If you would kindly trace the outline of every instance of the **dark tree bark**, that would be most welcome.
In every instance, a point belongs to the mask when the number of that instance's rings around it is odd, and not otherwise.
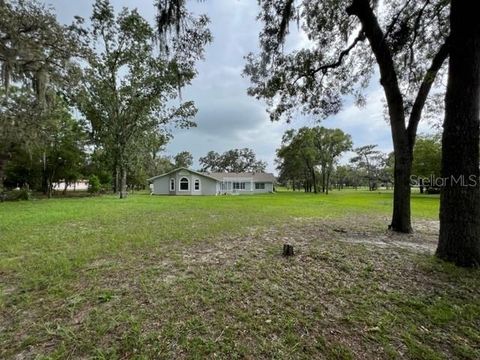
[[[0,153],[0,193],[2,193],[4,189],[4,185],[3,185],[5,178],[5,171],[8,159],[9,159],[9,155]]]
[[[438,257],[455,263],[460,266],[473,267],[480,267],[480,184],[479,159],[480,75],[480,21],[472,3],[464,0],[452,0],[451,5],[450,23],[451,27],[451,42],[449,68],[449,76],[446,97],[446,109],[442,145],[442,178],[448,178],[441,192],[440,221],[440,232],[438,248],[436,253]],[[464,184],[453,181],[464,178]]]
[[[122,199],[126,198],[128,194],[127,189],[127,171],[125,167],[123,166],[121,166],[120,171],[120,184],[119,189],[120,193],[119,195],[120,199]]]
[[[325,192],[327,196],[329,194],[330,180],[331,171],[330,168],[327,170],[326,183],[326,190]]]
[[[324,166],[322,166],[322,193],[325,193],[326,189],[326,170]]]
[[[318,187],[315,171],[316,170],[312,169],[312,180],[314,193],[317,194],[318,192]]]

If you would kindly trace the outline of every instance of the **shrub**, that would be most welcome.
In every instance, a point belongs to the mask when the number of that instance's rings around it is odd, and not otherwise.
[[[91,194],[95,194],[99,192],[100,190],[100,183],[99,178],[95,175],[91,175],[88,180],[88,189],[87,191]]]

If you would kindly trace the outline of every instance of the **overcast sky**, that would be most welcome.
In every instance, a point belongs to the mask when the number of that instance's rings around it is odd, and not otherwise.
[[[205,60],[198,64],[198,76],[189,88],[183,92],[183,100],[194,100],[199,111],[196,118],[197,128],[176,131],[173,139],[167,147],[164,155],[173,155],[184,150],[191,151],[195,160],[194,167],[198,167],[198,158],[211,150],[222,152],[234,148],[248,147],[254,149],[258,158],[267,162],[269,171],[275,172],[275,149],[279,146],[283,132],[291,127],[312,126],[316,125],[315,118],[305,118],[294,121],[290,124],[270,122],[263,104],[245,93],[250,81],[241,75],[244,65],[244,56],[250,52],[258,52],[258,33],[261,25],[256,20],[258,9],[257,0],[209,0],[204,2],[190,1],[189,6],[193,11],[206,13],[211,20],[210,28],[215,39],[207,48]],[[352,135],[354,146],[362,146],[368,144],[378,144],[380,150],[389,151],[393,148],[389,127],[383,117],[383,91],[377,81],[373,81],[367,92],[367,106],[359,109],[347,98],[345,102],[344,110],[337,115],[322,122],[324,127],[337,127]],[[46,0],[45,2],[55,8],[60,22],[71,23],[75,14],[87,18],[91,15],[92,0],[73,1],[69,0]],[[122,7],[137,8],[142,15],[153,23],[154,13],[153,0],[110,0],[117,10]],[[303,38],[298,34],[289,40],[292,46],[301,46]],[[428,126],[421,124],[419,132],[428,131]]]

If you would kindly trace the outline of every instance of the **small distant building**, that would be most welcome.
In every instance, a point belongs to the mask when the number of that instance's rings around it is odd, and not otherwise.
[[[274,175],[270,173],[210,173],[198,172],[185,168],[178,168],[167,173],[153,177],[147,180],[152,184],[152,194],[159,195],[209,195],[232,194],[247,194],[266,193],[273,192],[275,179]]]
[[[66,191],[83,191],[88,189],[88,180],[78,180],[78,181],[71,183],[66,184],[65,181],[61,181],[56,183],[53,183],[53,189],[57,191],[61,191],[65,190],[65,186],[67,185]]]

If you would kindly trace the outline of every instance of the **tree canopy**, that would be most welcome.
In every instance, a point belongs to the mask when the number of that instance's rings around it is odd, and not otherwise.
[[[232,149],[220,154],[214,151],[210,151],[207,155],[199,159],[202,171],[211,172],[232,172],[236,173],[247,172],[264,172],[267,165],[264,161],[258,160],[257,161],[255,153],[252,149],[246,148],[240,149]]]
[[[284,181],[290,181],[295,185],[296,182],[300,182],[306,191],[312,191],[317,192],[317,172],[320,171],[322,182],[322,191],[328,193],[331,174],[341,155],[350,150],[352,145],[351,136],[338,129],[330,129],[322,127],[317,127],[311,128],[303,127],[297,131],[293,130],[289,130],[283,135],[281,147],[277,151],[277,160],[280,177]]]
[[[0,1],[0,53],[1,81],[7,92],[12,82],[28,83],[34,89],[40,104],[44,105],[47,96],[46,92],[48,85],[57,86],[67,78],[71,58],[82,54],[82,42],[78,32],[72,27],[59,24],[54,13],[42,5],[34,1],[15,1]]]
[[[183,167],[188,168],[192,166],[193,164],[193,156],[190,152],[186,151],[182,151],[174,156],[175,167]]]

